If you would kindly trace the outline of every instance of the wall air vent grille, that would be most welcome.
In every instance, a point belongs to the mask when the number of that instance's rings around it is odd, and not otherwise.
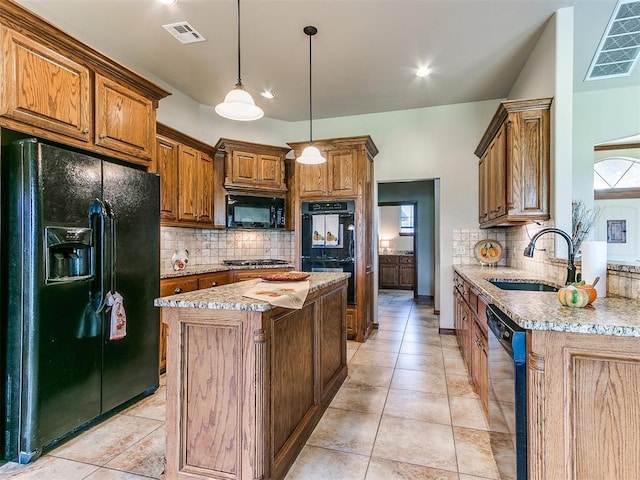
[[[186,44],[199,42],[206,41],[206,38],[194,29],[194,27],[185,21],[176,23],[163,25],[163,28],[167,31],[183,44]]]
[[[631,73],[640,56],[640,0],[619,0],[609,22],[587,73],[585,80],[593,80],[625,76]]]

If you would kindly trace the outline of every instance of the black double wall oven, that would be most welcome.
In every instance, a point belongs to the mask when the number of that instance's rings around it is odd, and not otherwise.
[[[348,272],[352,275],[348,278],[347,297],[347,304],[355,304],[355,248],[355,203],[352,199],[343,201],[334,201],[302,202],[302,243],[301,247],[302,257],[302,270],[309,272]]]

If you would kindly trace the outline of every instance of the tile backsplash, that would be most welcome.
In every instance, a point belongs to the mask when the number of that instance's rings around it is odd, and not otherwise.
[[[474,256],[473,250],[476,243],[484,239],[493,239],[501,243],[503,247],[503,257],[497,265],[511,267],[545,276],[559,284],[565,284],[567,273],[567,260],[555,257],[555,241],[558,235],[546,234],[540,237],[536,243],[533,258],[525,257],[523,253],[524,249],[529,243],[532,236],[543,228],[553,226],[551,221],[542,223],[502,228],[482,229],[453,229],[453,264],[481,264]],[[640,300],[640,266],[615,263],[609,263],[607,273],[607,295],[629,298]],[[576,258],[577,272],[580,272],[580,258]]]
[[[160,242],[160,262],[161,270],[168,270],[172,268],[171,258],[176,250],[185,249],[189,251],[189,265],[199,265],[218,264],[227,259],[262,259],[267,258],[287,260],[293,262],[295,236],[293,232],[287,231],[261,230],[225,230],[199,229],[172,227],[161,227]]]

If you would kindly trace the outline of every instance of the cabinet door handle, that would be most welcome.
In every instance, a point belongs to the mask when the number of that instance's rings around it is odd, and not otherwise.
[[[88,128],[84,128],[82,131],[83,134],[85,134],[89,133],[89,129]]]
[[[102,139],[106,138],[107,135],[105,133],[101,133],[99,136],[100,139]]]
[[[217,281],[213,281],[211,285],[213,287],[218,286],[218,282]]]
[[[174,290],[174,294],[179,294],[183,292],[183,291],[182,287],[178,287]]]

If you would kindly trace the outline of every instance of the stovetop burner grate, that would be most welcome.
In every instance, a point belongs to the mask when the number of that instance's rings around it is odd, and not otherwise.
[[[275,265],[284,265],[290,263],[286,260],[274,259],[249,259],[245,260],[239,259],[240,260],[233,259],[231,260],[223,260],[224,265],[237,266],[258,266],[262,265],[266,266]]]

